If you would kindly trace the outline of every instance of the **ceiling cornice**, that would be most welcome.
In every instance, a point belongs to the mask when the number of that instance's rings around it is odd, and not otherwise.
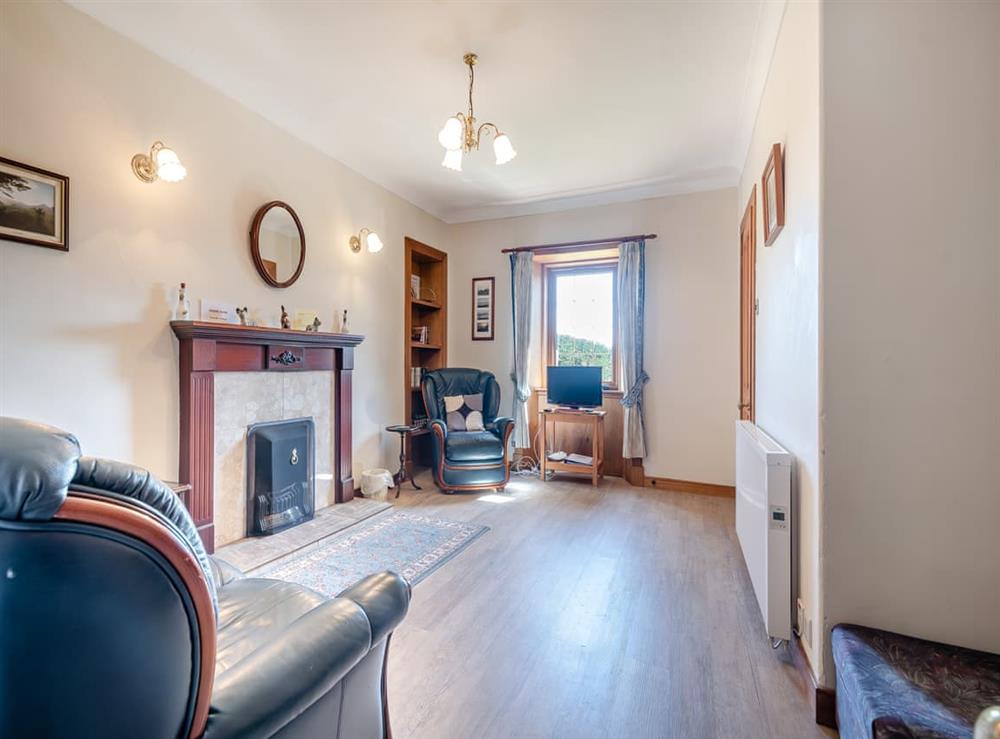
[[[448,224],[454,224],[555,212],[697,192],[735,187],[739,182],[739,170],[727,167],[676,177],[664,177],[600,188],[595,188],[496,203],[472,208],[460,208],[431,213]]]

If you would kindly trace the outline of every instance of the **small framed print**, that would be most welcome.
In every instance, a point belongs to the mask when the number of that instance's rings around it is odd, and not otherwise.
[[[495,277],[473,277],[472,284],[472,328],[471,337],[473,341],[494,341],[495,299]]]
[[[69,178],[65,176],[6,159],[0,157],[0,240],[10,240],[64,251],[68,251],[68,228]]]
[[[780,142],[773,145],[762,176],[763,208],[763,221],[765,246],[770,246],[783,228],[785,221],[784,192],[783,177],[783,156]]]

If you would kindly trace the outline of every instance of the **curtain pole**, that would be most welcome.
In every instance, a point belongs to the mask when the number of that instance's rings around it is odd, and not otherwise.
[[[649,241],[657,238],[657,234],[641,234],[593,240],[524,246],[501,249],[502,253],[515,253],[527,251],[567,251],[580,250],[581,248],[602,245],[618,244],[623,242],[639,240]]]

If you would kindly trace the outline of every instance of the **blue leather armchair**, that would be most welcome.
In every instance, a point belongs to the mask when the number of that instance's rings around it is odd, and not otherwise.
[[[344,739],[386,739],[390,738],[384,674],[389,638],[408,610],[410,586],[393,572],[370,575],[333,599],[294,583],[244,576],[234,568],[206,554],[192,520],[171,489],[144,470],[126,464],[81,456],[77,439],[62,430],[0,416],[0,558],[6,576],[0,578],[0,672],[4,685],[1,737],[86,737],[162,739],[243,739],[261,737]]]
[[[492,373],[469,368],[450,368],[427,372],[422,381],[422,392],[430,423],[434,449],[433,465],[436,484],[445,492],[491,489],[502,491],[510,478],[509,441],[514,426],[511,418],[497,416],[501,398],[499,385]],[[449,430],[444,398],[450,396],[482,394],[484,431]]]

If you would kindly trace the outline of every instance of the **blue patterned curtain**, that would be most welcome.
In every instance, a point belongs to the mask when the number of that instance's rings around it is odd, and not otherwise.
[[[513,317],[514,360],[511,378],[514,384],[513,415],[514,422],[513,441],[515,448],[523,449],[531,447],[528,419],[528,401],[530,397],[529,370],[529,356],[531,320],[532,263],[533,257],[531,252],[515,252],[510,254],[511,272],[511,290]]]
[[[642,403],[643,389],[649,378],[644,370],[643,361],[644,323],[644,280],[645,276],[644,253],[644,240],[620,244],[617,282],[621,361],[624,395],[621,401],[624,409],[623,458],[642,458],[646,457],[644,424]]]

